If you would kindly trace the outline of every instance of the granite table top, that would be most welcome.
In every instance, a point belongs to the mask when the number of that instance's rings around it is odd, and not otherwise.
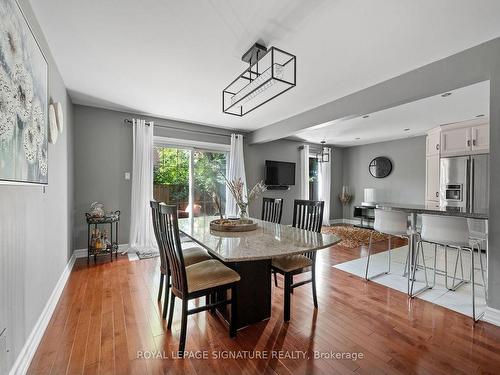
[[[297,254],[308,251],[315,251],[332,246],[341,241],[340,237],[335,235],[318,233],[295,228],[291,226],[271,223],[251,218],[259,224],[256,230],[248,232],[222,232],[210,230],[210,222],[218,217],[205,216],[185,219],[179,219],[179,230],[209,251],[212,255],[225,262],[234,262],[270,259],[274,257]]]

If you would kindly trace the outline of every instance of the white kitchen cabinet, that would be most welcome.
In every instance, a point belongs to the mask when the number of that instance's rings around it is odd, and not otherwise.
[[[441,134],[441,156],[453,156],[464,155],[468,154],[471,150],[471,127],[459,126],[461,127],[447,127],[442,129]]]
[[[483,124],[481,125],[475,126],[471,128],[471,137],[472,141],[471,150],[474,152],[489,152],[489,124]]]
[[[439,196],[440,180],[440,158],[439,153],[435,155],[431,155],[426,157],[426,201],[435,202],[439,202],[440,198]]]
[[[434,129],[429,132],[428,132],[426,140],[426,154],[427,156],[434,155],[439,155],[440,151],[439,149],[440,147],[440,129],[438,128],[439,129]]]

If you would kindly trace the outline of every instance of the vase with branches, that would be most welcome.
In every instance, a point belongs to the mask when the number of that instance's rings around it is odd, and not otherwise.
[[[342,192],[340,193],[338,197],[343,206],[343,211],[345,211],[345,207],[349,204],[352,199],[353,195],[349,193],[347,186],[343,186]]]
[[[224,176],[227,186],[230,192],[233,196],[239,209],[240,213],[240,220],[248,220],[248,207],[249,203],[253,201],[260,196],[263,192],[267,190],[267,186],[263,182],[262,180],[253,186],[253,188],[244,192],[244,185],[241,178],[234,180],[229,180]]]

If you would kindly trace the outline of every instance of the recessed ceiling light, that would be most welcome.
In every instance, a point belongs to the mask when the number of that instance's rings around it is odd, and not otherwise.
[[[405,132],[410,131],[410,128],[405,128],[404,130]]]
[[[475,116],[477,117],[477,118],[486,116],[483,114],[479,114]]]
[[[450,92],[446,92],[448,93],[444,93],[440,96],[445,97],[447,97],[453,94]]]
[[[364,118],[368,118],[371,116],[367,115],[365,115],[361,117],[363,118],[366,119]]]

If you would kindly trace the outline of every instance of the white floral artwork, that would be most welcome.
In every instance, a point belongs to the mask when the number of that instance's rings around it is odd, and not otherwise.
[[[19,6],[15,0],[0,0],[0,180],[6,181],[48,184],[48,64]]]

